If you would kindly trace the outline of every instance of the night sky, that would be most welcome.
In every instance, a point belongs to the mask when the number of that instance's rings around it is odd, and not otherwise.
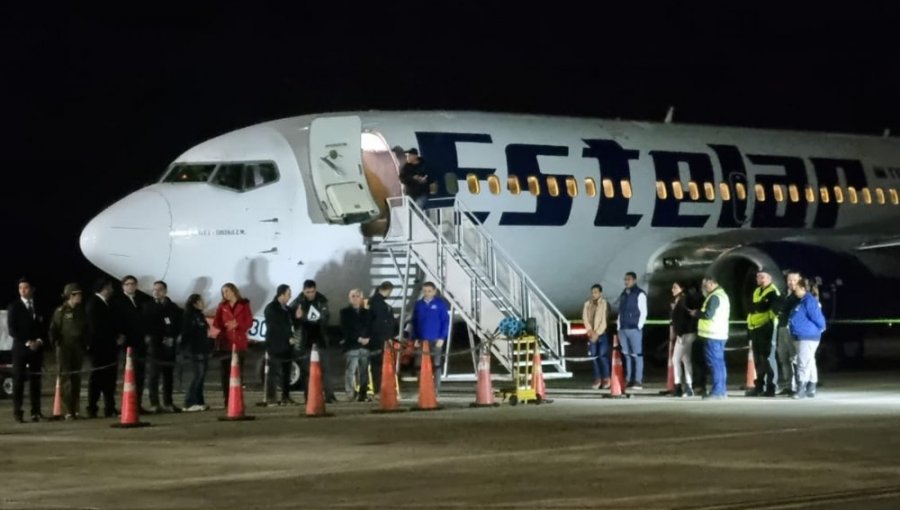
[[[899,10],[888,3],[861,2],[841,11],[771,5],[752,9],[735,7],[731,1],[709,4],[678,2],[625,9],[549,2],[529,10],[520,2],[423,2],[404,4],[393,2],[340,3],[323,1],[304,8],[181,6],[170,14],[134,13],[109,8],[86,10],[49,6],[28,12],[0,6],[0,36],[6,177],[2,191],[4,254],[0,282],[0,305],[15,297],[16,278],[25,273],[36,282],[44,308],[56,304],[63,284],[71,279],[86,285],[100,273],[81,256],[78,245],[79,232],[92,216],[119,198],[158,178],[169,162],[191,146],[225,132],[261,121],[307,113],[362,109],[461,109],[662,121],[669,104],[675,104],[675,122],[880,134],[887,126],[900,135]]]

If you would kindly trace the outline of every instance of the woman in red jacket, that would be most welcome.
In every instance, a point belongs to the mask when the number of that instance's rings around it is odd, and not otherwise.
[[[248,345],[248,332],[252,324],[252,315],[249,300],[242,297],[236,286],[232,283],[226,283],[221,290],[223,299],[217,308],[213,324],[219,331],[217,342],[219,350],[229,354],[235,349],[238,355],[239,370],[243,381],[244,358]],[[228,404],[231,357],[226,355],[221,362],[221,380],[226,410]]]

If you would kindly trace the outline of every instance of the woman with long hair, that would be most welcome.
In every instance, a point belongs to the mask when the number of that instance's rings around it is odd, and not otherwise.
[[[675,396],[693,396],[692,381],[693,370],[692,357],[692,350],[697,331],[697,319],[691,315],[693,303],[688,303],[688,297],[686,293],[687,287],[678,281],[672,284],[673,299],[671,303],[671,332],[670,336],[673,342],[672,355],[675,389]]]
[[[240,374],[243,382],[244,360],[248,345],[248,332],[253,320],[249,300],[242,297],[236,286],[232,283],[226,283],[221,287],[222,300],[217,308],[213,325],[219,332],[217,339],[218,349],[225,354],[230,354],[233,349],[237,352]],[[231,357],[226,355],[221,362],[221,381],[226,410],[228,404],[230,373]]]
[[[795,287],[794,293],[800,300],[791,313],[789,320],[789,330],[794,340],[797,363],[796,364],[795,377],[797,384],[797,389],[792,398],[796,399],[813,398],[816,392],[817,376],[817,368],[815,354],[820,342],[821,336],[826,328],[826,323],[819,302],[811,291],[811,284],[804,278],[800,278]]]

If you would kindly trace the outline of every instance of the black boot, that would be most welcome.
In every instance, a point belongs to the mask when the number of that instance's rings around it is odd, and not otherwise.
[[[816,383],[814,382],[809,382],[806,386],[806,397],[809,398],[814,398],[816,394]]]

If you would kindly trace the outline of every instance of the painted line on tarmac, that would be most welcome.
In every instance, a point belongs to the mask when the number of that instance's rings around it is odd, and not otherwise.
[[[766,499],[716,505],[684,507],[677,507],[686,510],[743,510],[754,509],[783,510],[801,508],[807,508],[812,504],[819,503],[833,505],[839,503],[851,503],[893,498],[900,498],[900,487],[896,486],[875,487],[846,491],[823,493],[765,500]]]

